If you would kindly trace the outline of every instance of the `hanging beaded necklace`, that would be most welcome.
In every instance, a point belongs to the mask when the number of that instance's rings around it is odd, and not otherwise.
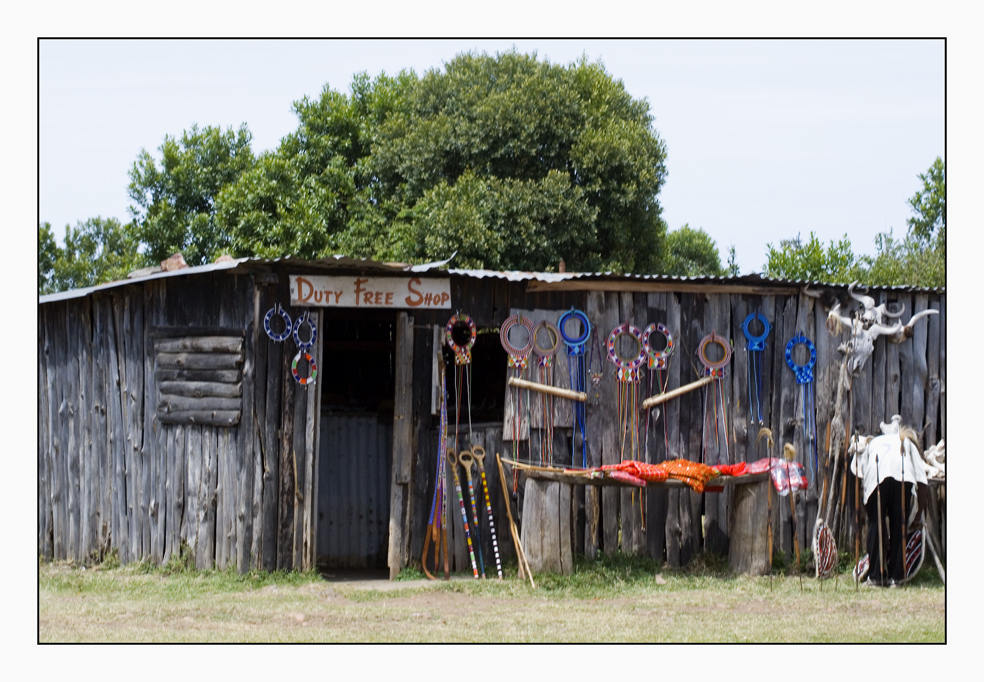
[[[759,312],[753,312],[747,316],[742,325],[743,333],[746,339],[746,353],[748,358],[746,365],[750,417],[754,424],[756,413],[758,425],[764,424],[761,409],[761,391],[762,387],[761,366],[761,357],[765,347],[765,340],[770,332],[771,326],[767,319]],[[752,321],[756,318],[760,320],[763,326],[762,334],[754,337],[749,328]],[[754,393],[754,400],[755,412],[752,411]]]
[[[723,388],[724,369],[731,360],[732,350],[728,340],[718,335],[713,331],[704,337],[699,345],[697,352],[699,359],[704,366],[703,375],[714,378],[709,391],[704,389],[704,425],[703,432],[701,462],[707,465],[707,447],[710,441],[709,432],[712,422],[707,408],[708,398],[712,403],[714,436],[718,453],[715,464],[721,463],[720,450],[720,433],[722,425],[724,431],[725,463],[730,463],[726,402],[726,398]],[[710,360],[707,355],[707,348],[712,344],[718,345],[723,349],[724,355],[722,359],[715,361]],[[720,412],[722,421],[717,420]]]
[[[507,354],[507,366],[515,378],[521,378],[527,373],[530,353],[534,345],[534,329],[532,321],[527,317],[518,313],[507,318],[500,327],[500,342]],[[514,409],[512,429],[513,433],[513,449],[514,459],[518,460],[519,452],[519,444],[522,428],[522,401],[523,395],[519,387],[514,387]],[[509,331],[517,325],[524,327],[527,332],[526,344],[521,347],[514,346],[509,339]],[[529,412],[529,403],[531,399],[527,394],[527,415]],[[531,449],[529,455],[529,462],[533,461]],[[528,436],[528,448],[531,448]]]
[[[537,356],[537,368],[539,382],[544,385],[553,386],[553,361],[561,342],[560,333],[556,326],[544,319],[536,327],[532,336],[533,340],[533,350]],[[540,453],[541,465],[549,465],[552,461],[552,451],[554,431],[554,396],[540,393],[540,402],[543,426],[540,444]],[[553,337],[553,345],[549,347],[541,347],[537,342],[537,332],[543,329]]]
[[[607,359],[616,366],[616,377],[618,384],[618,398],[617,402],[620,430],[620,461],[627,459],[625,450],[627,442],[629,446],[628,459],[637,460],[639,449],[639,421],[638,388],[641,376],[641,368],[648,356],[642,338],[642,331],[627,321],[611,330],[607,340]],[[627,335],[637,343],[638,351],[633,358],[625,358],[620,355],[617,348],[618,340]]]
[[[664,370],[668,369],[669,357],[675,349],[673,337],[667,327],[661,323],[654,323],[647,326],[643,333],[642,342],[648,358],[649,380],[649,397],[655,395],[653,391],[653,383],[654,377],[658,377],[659,394],[665,393],[669,377],[668,370],[664,378]],[[655,350],[650,341],[653,331],[661,333],[665,338],[665,347],[661,350]],[[648,451],[650,418],[653,409],[649,409],[646,414],[645,445],[645,462],[651,462]],[[665,453],[669,454],[666,420],[664,417],[663,422]],[[657,420],[660,414],[657,410]]]
[[[812,341],[800,332],[788,342],[785,351],[785,357],[787,364],[794,373],[797,383],[800,387],[800,401],[803,412],[803,426],[804,436],[808,443],[813,478],[815,484],[818,465],[817,437],[815,411],[815,393],[813,371],[816,361],[817,350]],[[809,358],[804,365],[797,365],[792,356],[794,347],[801,344],[809,350]]]
[[[557,325],[567,349],[568,365],[571,389],[575,391],[585,392],[586,382],[586,369],[585,365],[586,343],[591,335],[592,327],[585,313],[572,307],[558,319]],[[577,431],[581,437],[581,468],[587,468],[587,457],[585,411],[585,405],[578,401],[572,401],[573,419]],[[565,327],[574,318],[581,322],[582,332],[581,336],[574,338],[568,336]],[[572,466],[577,466],[576,459],[576,439],[572,437]]]

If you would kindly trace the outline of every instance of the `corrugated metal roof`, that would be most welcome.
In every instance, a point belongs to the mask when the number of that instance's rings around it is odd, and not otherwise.
[[[293,265],[325,270],[354,268],[383,273],[424,273],[443,268],[454,258],[417,265],[402,263],[388,263],[339,255],[313,260],[292,256],[273,258],[247,257],[164,272],[157,271],[146,275],[84,288],[40,296],[39,304],[82,297],[98,291],[165,277],[183,276],[230,269],[246,264],[266,265],[273,264]],[[610,272],[572,272],[562,273],[519,271],[501,271],[478,269],[452,269],[445,270],[450,274],[479,279],[492,277],[514,282],[531,281],[556,283],[573,280],[589,281],[644,281],[673,283],[760,286],[846,288],[847,284],[836,284],[813,280],[792,280],[766,277],[756,273],[736,276],[700,276],[696,277],[646,274],[622,274]],[[868,286],[872,290],[931,293],[945,293],[945,287],[926,288],[908,285]]]

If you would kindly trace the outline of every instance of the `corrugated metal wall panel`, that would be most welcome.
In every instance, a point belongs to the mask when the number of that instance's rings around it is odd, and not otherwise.
[[[389,494],[392,441],[392,423],[373,414],[349,414],[329,413],[322,416],[320,449],[317,552],[319,565],[336,568],[377,568],[385,566],[388,536]]]

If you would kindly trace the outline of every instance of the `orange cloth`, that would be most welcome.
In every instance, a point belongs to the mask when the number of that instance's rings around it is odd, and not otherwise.
[[[708,481],[720,474],[718,472],[704,464],[683,459],[678,459],[657,464],[656,468],[665,472],[669,478],[680,480],[697,492],[703,492]]]

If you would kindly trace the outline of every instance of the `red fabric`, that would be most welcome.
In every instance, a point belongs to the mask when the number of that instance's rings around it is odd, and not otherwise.
[[[659,482],[667,480],[668,476],[666,472],[659,468],[659,465],[631,460],[627,460],[618,464],[606,465],[598,468],[603,471],[621,471],[646,481],[655,482]]]
[[[731,476],[742,476],[748,473],[746,463],[742,462],[731,465],[723,464],[714,465],[710,468],[717,470],[719,474]]]
[[[625,471],[615,470],[610,470],[607,475],[610,477],[633,486],[640,487],[646,487],[646,481]]]

